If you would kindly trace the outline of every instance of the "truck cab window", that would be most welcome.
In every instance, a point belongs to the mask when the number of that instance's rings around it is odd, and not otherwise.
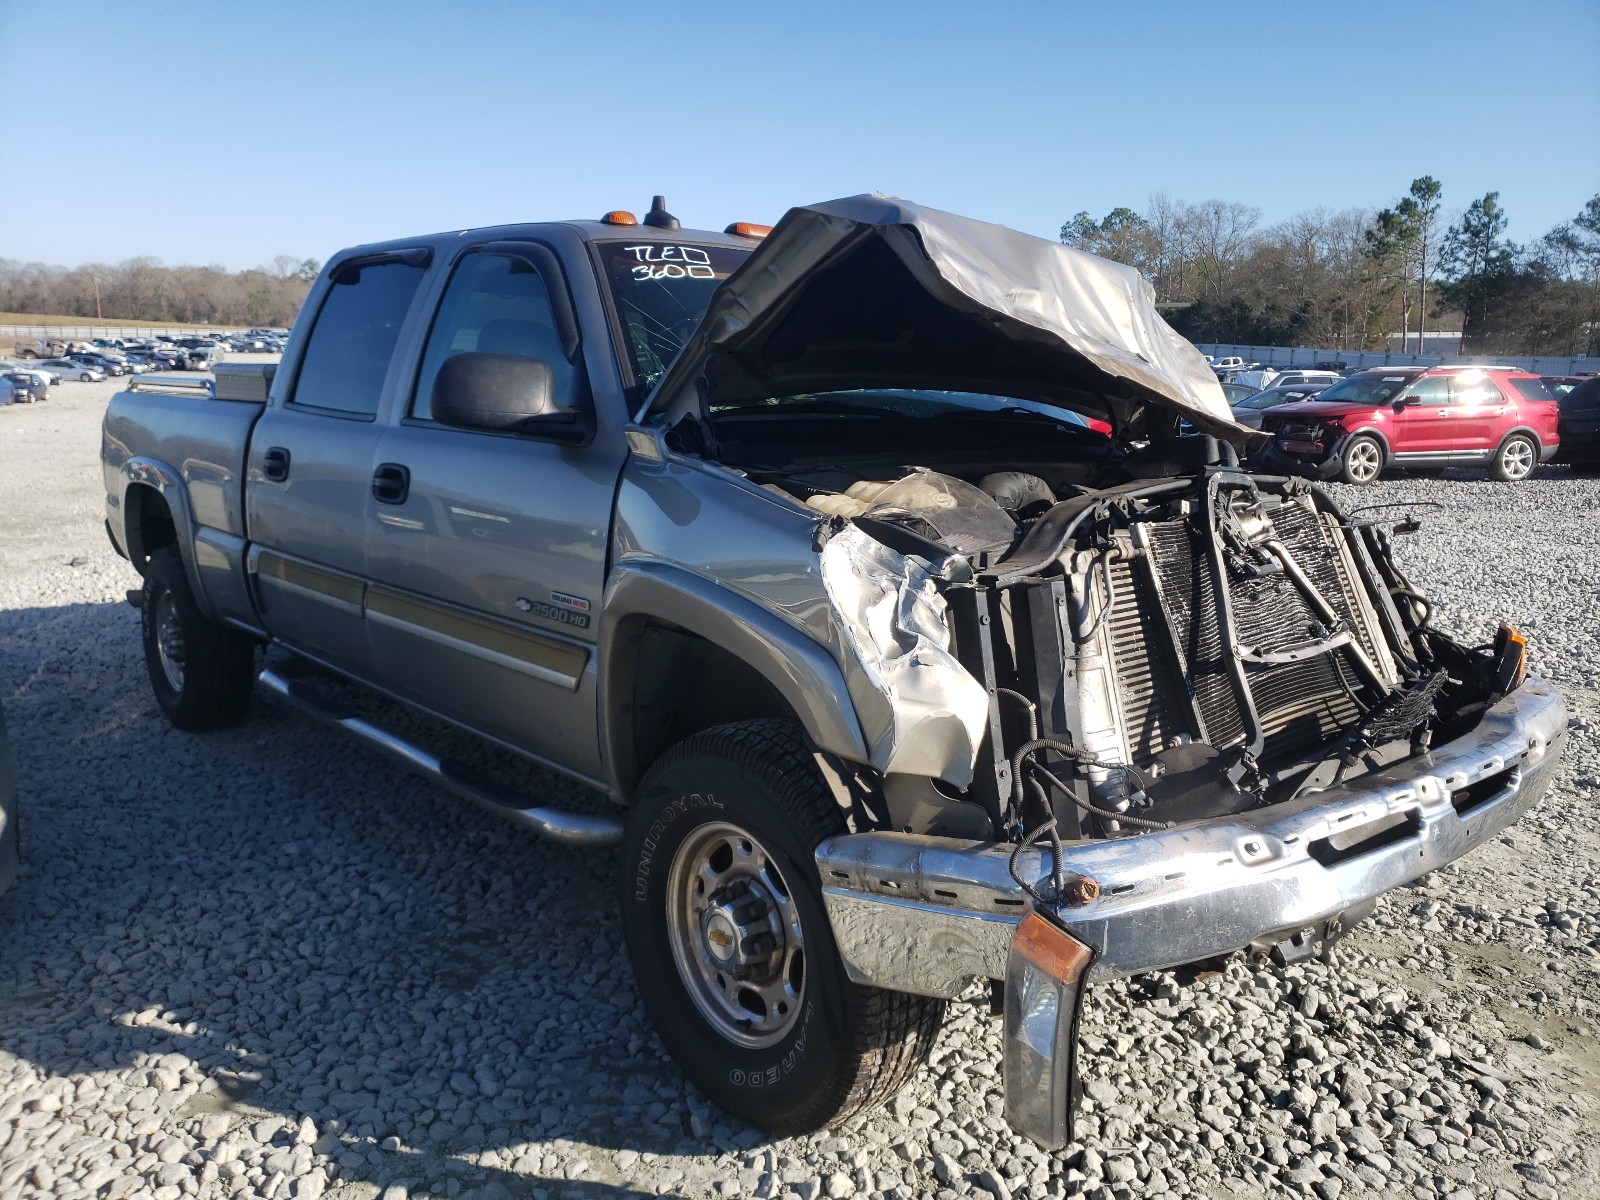
[[[545,362],[551,369],[556,396],[571,402],[575,370],[563,353],[545,283],[535,267],[517,258],[488,252],[468,254],[456,267],[429,334],[409,413],[414,418],[431,419],[431,394],[439,369],[446,360],[457,353],[482,352],[522,355]]]
[[[369,418],[378,411],[383,382],[406,315],[423,275],[422,267],[392,260],[340,269],[315,319],[290,404]]]

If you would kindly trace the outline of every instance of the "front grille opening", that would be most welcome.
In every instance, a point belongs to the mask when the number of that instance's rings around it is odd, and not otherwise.
[[[1452,792],[1451,803],[1458,815],[1464,815],[1497,797],[1517,782],[1517,768],[1513,767],[1485,777],[1465,787]]]
[[[1387,847],[1413,836],[1420,827],[1420,810],[1415,809],[1392,815],[1318,839],[1308,844],[1307,852],[1314,860],[1327,867],[1348,861]]]

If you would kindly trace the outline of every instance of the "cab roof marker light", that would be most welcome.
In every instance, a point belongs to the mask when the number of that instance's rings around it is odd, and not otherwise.
[[[772,232],[772,226],[745,222],[734,222],[725,227],[724,232],[726,234],[753,239],[763,239]]]
[[[601,221],[606,224],[628,226],[634,226],[639,224],[638,220],[634,214],[625,210],[612,210],[602,216]]]

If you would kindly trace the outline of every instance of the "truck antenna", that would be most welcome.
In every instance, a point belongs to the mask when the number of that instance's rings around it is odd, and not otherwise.
[[[652,207],[643,219],[644,225],[671,230],[679,230],[681,226],[680,221],[666,210],[663,196],[657,195],[653,197]]]

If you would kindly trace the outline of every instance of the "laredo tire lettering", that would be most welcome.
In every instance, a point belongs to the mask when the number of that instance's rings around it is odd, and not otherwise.
[[[794,1070],[806,1048],[811,1020],[814,1014],[814,1005],[808,1001],[804,1016],[793,1045],[779,1062],[765,1069],[749,1072],[736,1068],[730,1071],[728,1077],[730,1083],[735,1086],[757,1088],[776,1085]]]

